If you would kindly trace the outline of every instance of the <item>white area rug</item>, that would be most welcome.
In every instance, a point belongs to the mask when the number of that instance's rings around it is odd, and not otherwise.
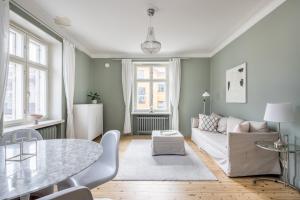
[[[202,161],[187,143],[185,143],[186,155],[184,156],[174,155],[170,155],[152,156],[151,151],[151,140],[133,140],[129,145],[126,151],[124,156],[120,160],[119,172],[114,180],[131,181],[196,181],[213,180],[217,180],[210,170],[206,167]]]

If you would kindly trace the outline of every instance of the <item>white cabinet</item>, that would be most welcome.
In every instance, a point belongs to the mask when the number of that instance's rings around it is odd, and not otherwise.
[[[103,104],[75,104],[74,107],[74,121],[75,137],[79,139],[85,139],[92,140],[99,136],[103,134]]]

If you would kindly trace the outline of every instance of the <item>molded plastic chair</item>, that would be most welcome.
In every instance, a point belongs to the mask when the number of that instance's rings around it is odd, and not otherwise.
[[[83,187],[81,186],[79,187],[75,187],[60,191],[44,197],[42,198],[37,199],[39,200],[94,200],[90,191],[87,187]]]
[[[16,142],[21,142],[22,138],[25,140],[28,139],[44,140],[43,139],[40,133],[37,131],[33,129],[20,129],[18,130],[17,130],[3,134],[1,139],[0,141],[0,145],[11,144],[18,143]],[[38,191],[31,194],[31,196],[40,197],[53,193],[54,189],[53,185],[44,189]]]
[[[63,182],[58,184],[58,189],[60,190],[71,187],[78,186],[85,186],[92,189],[100,185],[113,179],[117,175],[119,164],[119,148],[120,132],[117,130],[112,130],[105,133],[100,143],[103,148],[103,153],[97,161],[89,167],[81,172]]]

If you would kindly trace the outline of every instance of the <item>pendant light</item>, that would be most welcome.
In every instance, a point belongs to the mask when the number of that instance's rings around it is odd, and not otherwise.
[[[150,23],[149,27],[148,28],[147,36],[146,41],[145,41],[141,44],[141,48],[144,53],[149,54],[155,54],[159,52],[161,48],[161,43],[155,39],[154,28],[151,23],[151,19],[154,15],[155,13],[155,9],[151,8],[150,7],[147,11],[149,17]]]

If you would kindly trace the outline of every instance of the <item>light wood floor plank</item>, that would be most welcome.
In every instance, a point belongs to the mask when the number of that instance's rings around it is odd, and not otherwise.
[[[297,191],[290,188],[285,188],[282,184],[266,181],[257,183],[256,185],[252,185],[253,177],[237,178],[231,178],[227,177],[214,161],[206,153],[200,149],[187,138],[188,143],[218,179],[218,181],[112,181],[102,185],[92,191],[94,197],[99,198],[104,197],[116,200],[300,200],[300,193]],[[120,142],[120,157],[122,157],[129,143],[134,139],[150,139],[150,136],[124,136]]]

